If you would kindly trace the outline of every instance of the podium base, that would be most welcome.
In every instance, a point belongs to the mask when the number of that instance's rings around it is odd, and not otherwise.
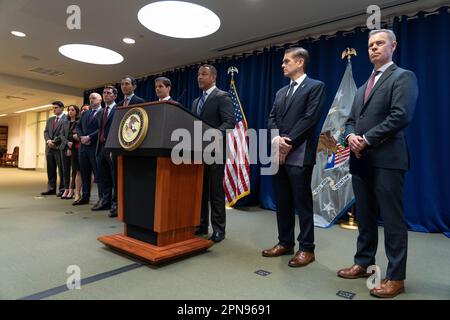
[[[121,233],[116,235],[102,236],[98,238],[100,242],[111,248],[129,255],[142,260],[150,264],[155,265],[171,260],[203,251],[212,246],[215,242],[202,238],[196,238],[160,247],[156,246],[125,236]]]

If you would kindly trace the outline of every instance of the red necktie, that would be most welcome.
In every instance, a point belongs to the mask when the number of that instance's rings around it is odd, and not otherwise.
[[[376,71],[374,72],[373,72],[369,80],[369,82],[366,88],[364,100],[364,103],[366,103],[369,96],[374,86],[375,82],[375,77],[381,73],[381,71]]]
[[[102,119],[101,129],[100,134],[100,143],[104,144],[103,143],[105,142],[104,131],[108,117],[108,112],[109,108],[107,107],[105,107]]]
[[[130,99],[126,98],[123,104],[124,107],[127,107],[129,104],[129,100]]]
[[[58,117],[56,117],[53,123],[53,129],[54,131],[57,125],[59,120]]]

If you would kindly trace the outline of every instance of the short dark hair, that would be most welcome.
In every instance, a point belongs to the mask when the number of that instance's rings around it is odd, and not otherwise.
[[[155,84],[157,82],[161,82],[163,83],[165,87],[170,87],[168,86],[172,87],[171,82],[171,80],[165,77],[159,77],[154,80]]]
[[[120,80],[129,79],[134,87],[135,86],[137,85],[137,82],[135,78],[129,75],[127,75],[121,78],[123,79]]]
[[[303,59],[304,61],[304,69],[305,73],[308,66],[310,58],[309,53],[307,50],[301,47],[294,47],[287,49],[285,52],[285,54],[292,54],[294,58],[299,59]]]
[[[201,65],[199,69],[202,68],[206,68],[210,69],[211,73],[215,76],[217,76],[217,69],[212,65],[206,64],[202,64],[204,65]]]
[[[64,109],[64,105],[63,102],[59,101],[55,101],[51,103],[53,104],[52,105],[56,106],[60,108]]]
[[[118,91],[117,88],[113,87],[115,86],[108,85],[103,88],[105,89],[110,89],[114,92],[112,93],[117,96],[118,95]]]

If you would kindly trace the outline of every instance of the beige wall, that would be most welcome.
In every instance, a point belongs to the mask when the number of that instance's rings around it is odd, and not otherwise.
[[[8,144],[7,149],[8,149],[7,153],[12,153],[15,146],[20,146],[20,118],[19,116],[15,116],[13,117],[4,117],[0,118],[0,125],[3,126],[8,126]]]
[[[4,125],[8,126],[8,153],[12,153],[15,146],[19,146],[19,168],[26,169],[36,169],[36,156],[37,122],[37,115],[34,111],[28,113],[24,113],[16,116],[0,118],[0,125]]]

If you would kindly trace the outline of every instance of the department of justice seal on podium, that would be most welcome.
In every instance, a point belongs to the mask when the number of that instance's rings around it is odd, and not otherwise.
[[[142,108],[133,108],[126,113],[122,119],[120,124],[119,131],[119,140],[120,144],[124,149],[128,151],[132,151],[138,148],[141,144],[145,138],[147,133],[148,127],[148,117],[146,111]]]

